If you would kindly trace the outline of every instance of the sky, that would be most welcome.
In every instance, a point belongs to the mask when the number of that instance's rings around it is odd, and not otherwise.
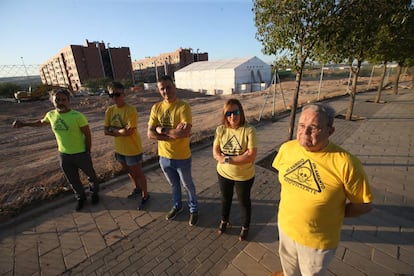
[[[86,40],[103,42],[111,47],[129,47],[132,61],[155,56],[164,53],[172,52],[180,48],[192,48],[194,52],[208,52],[210,61],[214,60],[256,56],[266,62],[271,63],[275,57],[262,55],[262,45],[255,37],[257,31],[252,10],[253,0],[35,0],[0,0],[0,24],[1,28],[0,45],[0,65],[41,64],[57,53],[61,49],[68,45],[85,45]]]

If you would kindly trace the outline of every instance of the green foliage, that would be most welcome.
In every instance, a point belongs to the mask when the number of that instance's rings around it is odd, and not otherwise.
[[[11,98],[15,97],[14,96],[14,92],[15,92],[22,89],[20,86],[14,83],[11,83],[8,82],[4,83],[0,83],[0,97]]]
[[[333,11],[334,5],[332,0],[315,0],[311,1],[291,0],[278,1],[270,0],[255,0],[253,9],[255,16],[255,24],[257,28],[256,38],[263,44],[263,53],[270,55],[277,55],[284,53],[286,57],[295,67],[297,71],[302,67],[308,58],[312,59],[315,53],[314,47],[317,42],[320,35],[322,25],[324,25],[324,21],[328,19]]]
[[[396,61],[401,65],[405,64],[408,65],[410,61],[414,56],[414,17],[411,2],[406,0],[397,0],[393,1],[385,1],[383,8],[380,25],[376,36],[376,40],[370,49],[370,53],[369,60],[378,63]]]

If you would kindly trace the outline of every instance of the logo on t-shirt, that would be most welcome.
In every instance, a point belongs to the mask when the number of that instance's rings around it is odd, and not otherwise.
[[[235,135],[234,135],[224,144],[223,148],[223,152],[227,154],[228,155],[238,155],[241,153],[242,149],[242,147],[239,142]]]
[[[122,121],[121,115],[119,114],[115,114],[111,119],[111,126],[117,127],[121,127],[120,128],[124,127],[124,125]]]
[[[171,115],[169,111],[170,110],[166,110],[161,116],[160,118],[160,122],[162,127],[172,128],[174,127],[173,124]]]
[[[59,118],[54,122],[53,128],[54,130],[59,131],[67,131],[69,130],[69,126],[67,125],[63,119]]]
[[[301,160],[288,169],[284,176],[285,180],[290,183],[300,188],[312,193],[320,193],[324,187],[322,183],[317,169],[315,165],[310,162],[310,160]]]

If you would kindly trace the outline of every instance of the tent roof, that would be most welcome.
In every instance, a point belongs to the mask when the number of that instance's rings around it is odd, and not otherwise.
[[[240,65],[254,59],[261,61],[261,60],[254,56],[254,57],[235,58],[229,59],[224,59],[212,61],[203,61],[191,63],[191,64],[178,70],[177,72],[201,71],[213,70],[222,69],[231,69],[235,68]]]

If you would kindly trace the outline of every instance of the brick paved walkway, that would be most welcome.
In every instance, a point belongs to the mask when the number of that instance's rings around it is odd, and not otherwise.
[[[200,223],[195,227],[188,226],[188,211],[182,213],[173,221],[166,221],[163,216],[170,208],[171,200],[170,189],[162,173],[156,166],[152,169],[148,168],[146,173],[152,198],[146,211],[136,211],[136,202],[125,198],[132,186],[126,177],[115,179],[103,185],[100,204],[96,206],[87,205],[83,212],[73,212],[74,204],[72,196],[47,204],[21,216],[0,228],[0,275],[262,275],[266,275],[270,272],[281,268],[277,253],[278,244],[276,222],[279,188],[276,182],[276,173],[269,168],[271,157],[287,136],[288,118],[283,116],[274,122],[265,122],[256,127],[260,144],[256,170],[256,180],[252,191],[253,207],[251,228],[248,242],[239,242],[237,238],[240,230],[240,216],[238,202],[234,200],[231,219],[233,227],[221,237],[216,234],[220,212],[219,191],[216,178],[215,163],[211,154],[211,145],[193,152],[193,172],[200,203]],[[406,89],[400,89],[400,95],[392,95],[387,91],[382,95],[387,104],[374,104],[365,101],[374,99],[375,93],[371,92],[357,95],[354,114],[366,119],[350,122],[338,119],[335,123],[336,131],[331,139],[359,157],[363,163],[370,178],[375,196],[375,210],[369,214],[358,218],[345,220],[342,233],[342,241],[329,268],[329,275],[414,275],[414,92]],[[331,105],[340,113],[345,113],[348,102],[348,97],[330,100]]]

